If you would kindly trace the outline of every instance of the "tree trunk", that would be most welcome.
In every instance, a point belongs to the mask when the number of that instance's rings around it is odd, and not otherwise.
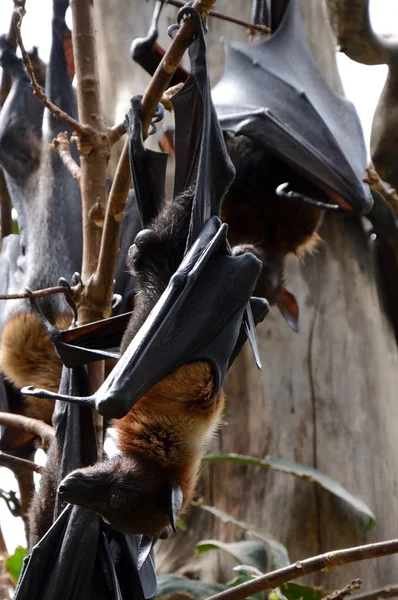
[[[325,551],[394,537],[398,527],[395,492],[397,484],[398,410],[396,395],[398,380],[398,356],[396,342],[379,289],[373,249],[359,219],[328,215],[321,230],[324,243],[303,264],[293,259],[289,269],[289,286],[298,298],[301,312],[300,335],[291,332],[274,308],[257,331],[263,368],[261,372],[256,369],[250,349],[246,346],[227,377],[228,412],[225,425],[212,450],[219,452],[233,452],[260,457],[276,455],[315,467],[338,481],[372,508],[377,518],[377,526],[371,533],[363,534],[364,521],[347,504],[310,483],[281,473],[228,464],[206,465],[201,490],[206,501],[272,535],[286,546],[293,561]],[[142,92],[147,81],[138,67],[130,64],[127,52],[131,39],[146,32],[152,7],[141,1],[119,0],[117,12],[104,0],[98,0],[98,27],[103,44],[102,65],[109,64],[104,72],[111,75],[102,91],[109,116],[116,105],[126,108],[129,94]],[[226,541],[242,539],[242,533],[231,525],[224,525],[195,508],[188,519],[189,530],[158,544],[158,569],[162,572],[173,572],[181,568],[192,576],[232,578],[224,556],[210,553],[199,560],[192,558],[194,545],[199,539],[216,538]],[[326,18],[324,3],[317,0],[301,0],[308,35],[318,66],[334,89],[341,90],[333,53],[334,44]],[[398,558],[388,557],[344,567],[311,577],[309,581],[331,588],[342,587],[353,578],[362,577],[365,589],[395,583],[398,569]],[[220,76],[223,66],[218,37],[245,39],[245,32],[237,27],[213,20],[209,37],[209,59],[213,82]],[[248,0],[218,0],[216,9],[250,19],[250,9]],[[167,6],[170,23],[175,20],[175,10]]]

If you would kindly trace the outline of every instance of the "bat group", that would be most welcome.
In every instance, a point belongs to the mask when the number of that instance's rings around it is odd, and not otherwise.
[[[285,287],[284,262],[289,255],[301,256],[317,244],[319,227],[325,210],[332,207],[363,214],[371,207],[369,192],[362,183],[363,139],[356,116],[350,104],[332,94],[317,72],[305,42],[296,0],[285,1],[274,27],[279,29],[278,35],[258,45],[231,45],[229,67],[212,95],[224,137],[225,146],[237,173],[221,204],[220,219],[228,224],[228,238],[233,258],[253,253],[262,265],[255,287],[247,291],[276,304],[295,330],[298,326],[298,307],[295,298]],[[201,458],[220,421],[225,404],[223,389],[218,386],[211,361],[196,360],[178,366],[146,391],[123,417],[109,423],[117,432],[118,457],[70,473],[57,490],[61,499],[94,510],[118,531],[164,536],[194,495]],[[0,114],[0,161],[14,205],[18,212],[19,238],[6,241],[4,248],[17,245],[13,261],[7,261],[8,292],[55,286],[60,276],[69,280],[81,268],[82,250],[81,199],[78,185],[56,153],[49,151],[48,142],[66,127],[50,115],[48,132],[43,133],[43,106],[32,94],[31,85],[22,65],[3,37],[0,41],[0,65],[12,75],[12,89]],[[196,189],[188,187],[162,208],[157,216],[142,231],[133,198],[129,207],[131,221],[124,231],[115,288],[126,297],[134,286],[134,309],[121,344],[121,354],[127,353],[167,289],[185,256]],[[54,392],[58,390],[62,364],[42,324],[26,300],[2,303],[0,318],[0,370],[4,381],[3,406],[8,402],[8,409],[51,422],[53,400],[19,395],[21,387],[32,386]],[[68,0],[54,0],[53,42],[46,82],[47,95],[62,109],[76,117],[75,100],[65,56],[70,40],[64,20]],[[54,493],[51,474],[58,467],[50,458],[41,488],[33,502],[31,514],[31,537],[36,543],[49,527],[48,514],[53,514]],[[40,300],[40,308],[49,322],[59,329],[66,329],[71,323],[70,308],[61,294]],[[304,73],[299,91],[289,79],[292,70],[285,67],[295,56]],[[6,432],[1,441],[2,449],[12,450],[32,441]],[[124,252],[127,248],[131,278],[126,277]],[[294,195],[280,191],[286,182]],[[4,251],[1,257],[3,268],[10,254]]]

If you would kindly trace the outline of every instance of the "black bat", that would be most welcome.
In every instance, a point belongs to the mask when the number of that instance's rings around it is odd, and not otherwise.
[[[70,280],[74,272],[81,269],[82,243],[81,200],[78,186],[58,155],[49,148],[49,143],[59,132],[72,129],[49,114],[46,133],[43,132],[44,106],[33,94],[29,79],[21,62],[9,48],[4,36],[0,40],[0,60],[2,67],[11,74],[12,87],[0,113],[0,163],[4,171],[12,202],[18,213],[19,239],[19,252],[15,268],[10,275],[7,292],[25,292],[25,288],[40,289],[56,285],[61,276]],[[62,366],[42,325],[26,300],[2,301],[1,312],[1,373],[14,388],[19,389],[29,382],[40,382],[56,391],[59,385]],[[71,82],[73,67],[69,57],[71,45],[70,31],[65,26],[64,17],[68,1],[54,3],[53,42],[46,77],[46,94],[63,110],[76,117],[77,109]],[[42,310],[53,324],[62,328],[68,327],[72,319],[71,310],[63,295],[54,295],[38,301]],[[33,402],[25,398],[22,411],[29,416],[50,422],[54,403],[46,401]],[[9,449],[19,444],[18,439],[12,439],[19,434],[10,430],[2,438],[2,449]],[[21,410],[10,397],[9,406],[10,411]],[[72,151],[76,160],[76,151]]]
[[[231,244],[242,244],[243,250],[249,246],[263,261],[263,270],[256,287],[273,303],[278,303],[284,315],[294,323],[299,312],[294,299],[284,288],[284,259],[289,254],[301,255],[317,241],[316,231],[320,223],[324,209],[344,211],[363,215],[372,208],[372,198],[368,186],[363,183],[366,164],[366,154],[362,131],[356,111],[350,102],[333,92],[318,71],[308,46],[297,0],[275,0],[270,3],[261,0],[254,3],[254,15],[257,20],[266,19],[273,29],[273,35],[262,43],[226,44],[226,69],[221,79],[211,92],[231,158],[236,169],[236,177],[223,203],[222,216],[228,221]]]
[[[147,150],[143,147],[140,115],[140,98],[134,98],[127,122],[130,141],[130,156],[137,202],[145,229],[139,233],[130,251],[130,262],[136,273],[137,292],[134,310],[122,344],[122,356],[112,373],[94,396],[50,395],[81,406],[94,407],[108,417],[125,418],[113,423],[118,430],[121,457],[73,472],[64,479],[59,488],[61,498],[98,512],[116,529],[132,533],[144,533],[157,537],[174,525],[176,517],[192,496],[205,440],[218,424],[224,403],[221,387],[224,375],[248,336],[256,351],[254,327],[267,313],[267,301],[250,297],[262,265],[253,255],[234,256],[226,240],[227,226],[218,219],[221,200],[234,175],[210,97],[203,30],[199,14],[188,6],[179,15],[189,13],[196,26],[196,37],[190,48],[191,74],[184,88],[174,99],[176,118],[176,171],[174,199],[170,206],[161,207],[167,156]],[[25,393],[48,397],[49,392],[24,388]]]
[[[262,43],[228,44],[226,48],[226,71],[212,94],[229,153],[236,170],[236,176],[222,204],[221,218],[229,224],[228,239],[236,254],[251,250],[262,262],[263,268],[254,293],[266,297],[271,304],[277,304],[290,325],[298,330],[298,306],[294,297],[284,286],[284,262],[289,254],[302,255],[316,245],[318,238],[316,233],[325,210],[339,210],[360,214],[368,213],[372,205],[372,198],[369,190],[362,180],[365,174],[366,155],[362,132],[357,115],[351,103],[333,92],[318,71],[308,47],[296,0],[253,0],[253,18],[256,23],[269,25],[274,34]],[[152,24],[147,40],[148,59],[139,63],[151,72],[156,67],[156,25]],[[161,147],[170,148],[170,139],[161,141]],[[155,10],[154,19],[160,15]]]

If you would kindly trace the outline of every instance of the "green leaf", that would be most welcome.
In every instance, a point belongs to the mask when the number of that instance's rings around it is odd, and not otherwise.
[[[219,549],[224,551],[234,558],[239,564],[250,565],[258,569],[263,573],[265,572],[268,564],[268,556],[264,544],[256,541],[244,541],[229,543],[224,543],[217,540],[203,540],[196,545],[195,551],[197,555],[207,551]]]
[[[21,546],[18,546],[15,550],[14,554],[9,557],[6,561],[6,568],[13,578],[15,583],[17,583],[23,564],[23,560],[27,553],[27,550]]]
[[[158,576],[157,592],[156,597],[160,599],[161,598],[166,597],[180,593],[188,595],[197,600],[203,600],[217,593],[228,589],[226,585],[199,580],[193,580],[172,574]]]
[[[280,586],[279,588],[284,596],[289,600],[321,600],[325,595],[325,590],[319,587],[315,588],[294,583],[288,583]]]
[[[304,465],[279,457],[269,457],[262,459],[230,453],[225,455],[208,455],[203,458],[202,461],[230,462],[238,464],[256,466],[267,468],[287,473],[310,482],[317,484],[349,504],[359,512],[367,517],[368,521],[365,530],[368,531],[373,528],[376,522],[376,518],[372,510],[360,499],[354,496],[338,482],[314,468]]]
[[[177,519],[175,523],[175,525],[178,530],[182,532],[186,532],[188,531],[188,527],[185,521],[181,520],[182,519]]]
[[[255,567],[251,565],[238,565],[233,568],[234,573],[235,572],[240,573],[251,578],[259,576],[262,576],[264,573]]]
[[[282,568],[289,565],[291,562],[289,558],[287,550],[281,543],[277,541],[269,534],[263,534],[257,531],[250,525],[245,522],[236,519],[229,514],[215,507],[199,503],[191,503],[195,506],[217,517],[224,523],[231,523],[243,530],[251,536],[261,540],[266,546],[269,556],[269,570],[274,570]]]

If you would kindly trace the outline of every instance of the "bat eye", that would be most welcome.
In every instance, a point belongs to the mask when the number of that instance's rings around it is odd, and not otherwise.
[[[112,494],[109,500],[109,503],[111,507],[117,509],[121,507],[123,502],[123,501],[122,497],[118,494]]]

